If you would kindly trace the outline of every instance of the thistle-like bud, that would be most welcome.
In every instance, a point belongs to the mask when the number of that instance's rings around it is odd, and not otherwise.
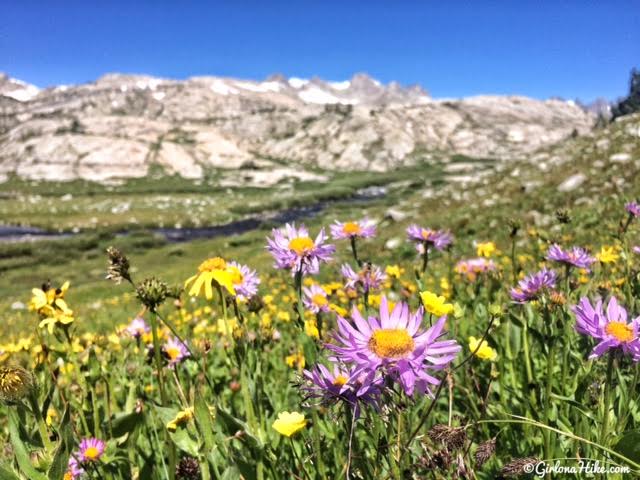
[[[475,468],[479,469],[488,461],[495,452],[496,446],[496,439],[495,437],[491,439],[480,444],[477,448],[474,455],[475,461]]]
[[[540,461],[534,457],[526,457],[524,458],[517,458],[512,460],[508,463],[504,465],[500,472],[500,476],[506,478],[514,478],[520,476],[524,474],[533,472],[533,467]]]
[[[507,224],[510,229],[510,237],[513,238],[516,236],[521,227],[521,226],[520,222],[516,219],[512,218],[507,220]]]
[[[183,294],[184,288],[180,285],[173,285],[168,288],[168,290],[167,297],[175,299],[180,299],[182,292]]]
[[[249,298],[249,300],[247,304],[247,308],[250,312],[257,313],[264,308],[264,303],[262,297],[256,294]]]
[[[549,295],[549,299],[552,304],[559,306],[561,306],[566,304],[566,298],[562,292],[556,291],[551,291]]]
[[[436,424],[428,432],[429,438],[433,441],[442,443],[450,450],[456,450],[463,447],[467,437],[465,427],[453,427],[442,424]]]
[[[201,480],[201,475],[200,468],[198,462],[195,458],[191,457],[185,457],[181,459],[176,468],[176,478],[179,480]]]
[[[139,283],[136,288],[136,295],[140,302],[146,306],[149,310],[154,311],[165,301],[169,293],[169,289],[166,283],[154,277],[150,277]]]
[[[108,255],[109,263],[106,278],[113,281],[117,284],[121,283],[123,279],[131,282],[131,278],[129,272],[130,265],[127,257],[114,247],[110,246],[106,251]]]
[[[555,213],[556,218],[559,223],[565,224],[569,224],[571,221],[570,213],[568,209],[557,209]]]
[[[35,378],[31,372],[19,366],[0,366],[0,401],[7,403],[14,403],[26,398],[33,392],[36,387],[36,383]]]

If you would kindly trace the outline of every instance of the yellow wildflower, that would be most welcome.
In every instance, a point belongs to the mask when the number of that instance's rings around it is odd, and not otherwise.
[[[332,303],[332,304],[329,305],[330,310],[331,310],[341,317],[345,317],[347,314],[347,310],[343,308],[338,305]]]
[[[454,308],[453,304],[446,303],[446,300],[444,296],[439,296],[434,293],[428,291],[424,291],[420,293],[421,300],[424,307],[427,312],[436,316],[439,317],[453,312]]]
[[[620,257],[616,250],[618,250],[614,247],[602,246],[600,252],[596,256],[597,260],[603,263],[614,263],[618,261]]]
[[[226,261],[219,257],[215,257],[206,260],[198,267],[199,273],[189,278],[185,282],[185,288],[190,284],[192,284],[188,294],[191,296],[197,296],[204,287],[205,297],[210,301],[213,297],[213,292],[212,285],[215,284],[225,288],[230,294],[235,294],[234,280],[237,280],[237,270],[227,265]]]
[[[385,268],[385,273],[386,273],[388,277],[397,279],[401,276],[404,271],[404,269],[403,269],[397,265],[390,265]]]
[[[469,349],[474,355],[483,360],[495,361],[497,358],[497,353],[495,349],[491,348],[488,344],[486,340],[482,340],[482,342],[471,335],[468,340]]]
[[[304,417],[304,415],[298,412],[285,412],[278,413],[278,418],[273,422],[272,426],[276,431],[282,435],[289,437],[305,427],[307,422]]]
[[[190,407],[177,413],[173,419],[167,423],[166,428],[171,432],[175,432],[179,426],[181,426],[189,422],[193,418],[194,412],[192,407]]]
[[[497,250],[495,243],[491,242],[482,242],[477,244],[477,255],[479,256],[488,258],[492,256]]]
[[[305,333],[310,337],[315,339],[319,339],[319,332],[315,319],[310,319],[305,321]]]
[[[287,356],[285,359],[286,364],[291,368],[295,368],[300,371],[305,368],[305,358],[302,352],[298,352]]]

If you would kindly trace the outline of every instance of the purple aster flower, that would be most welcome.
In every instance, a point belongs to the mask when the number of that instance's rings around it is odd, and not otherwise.
[[[583,297],[577,305],[571,308],[576,317],[576,331],[581,334],[590,336],[600,341],[591,352],[589,359],[601,357],[608,350],[614,348],[620,349],[625,353],[631,355],[635,362],[640,361],[640,341],[638,334],[640,323],[640,316],[627,323],[627,311],[619,305],[615,297],[611,297],[605,311],[603,309],[603,301],[599,299],[594,308],[587,297]]]
[[[375,371],[359,373],[354,369],[334,365],[332,374],[325,365],[319,364],[313,371],[305,370],[303,374],[308,383],[301,388],[307,393],[307,398],[318,398],[322,404],[331,404],[340,401],[345,401],[355,409],[354,415],[359,418],[360,404],[367,404],[379,409],[379,398],[382,393],[384,381]]]
[[[80,478],[85,472],[83,468],[79,464],[78,458],[75,456],[80,457],[80,453],[74,452],[69,458],[67,470],[64,477],[63,476],[64,480],[75,480]]]
[[[255,270],[250,269],[248,266],[232,261],[227,264],[228,269],[232,274],[232,282],[235,292],[235,297],[240,300],[247,300],[257,293],[260,280]]]
[[[360,289],[366,293],[380,289],[381,285],[387,278],[387,277],[378,266],[373,265],[369,263],[365,263],[360,271],[355,272],[349,264],[344,264],[341,268],[341,274],[346,279],[345,288]]]
[[[454,359],[461,348],[454,340],[439,341],[446,323],[446,316],[442,316],[432,327],[425,331],[419,331],[424,314],[422,307],[412,315],[407,304],[399,302],[390,314],[386,297],[382,296],[380,304],[379,319],[372,316],[365,320],[355,306],[352,311],[353,326],[344,318],[337,316],[339,331],[334,335],[340,345],[328,344],[328,348],[336,353],[336,357],[342,362],[355,365],[354,373],[370,373],[378,370],[400,384],[407,395],[411,395],[415,392],[432,395],[430,386],[439,384],[440,380],[429,373],[430,370],[442,370]]]
[[[275,259],[275,268],[291,270],[293,275],[300,271],[304,274],[314,274],[319,272],[319,263],[330,261],[335,250],[334,245],[323,245],[327,238],[322,228],[315,241],[310,238],[308,230],[302,225],[297,229],[294,224],[287,224],[281,229],[273,229],[271,238],[267,238],[268,245],[267,249]]]
[[[513,300],[519,303],[524,303],[538,299],[544,293],[548,290],[555,288],[557,277],[557,273],[544,267],[541,271],[531,274],[520,280],[517,287],[511,289],[510,293]]]
[[[627,203],[625,206],[626,211],[630,213],[633,217],[640,217],[640,204],[634,201]]]
[[[634,253],[639,254],[640,254],[640,246],[634,246],[633,249],[632,249]]]
[[[81,441],[77,455],[77,459],[81,464],[95,462],[99,461],[105,450],[105,441],[95,438],[86,438]]]
[[[306,309],[316,314],[320,312],[329,312],[329,302],[327,296],[327,294],[323,288],[315,284],[308,288],[303,286],[303,302]]]
[[[135,317],[130,323],[125,330],[128,334],[135,338],[139,338],[144,334],[149,332],[150,328],[142,317]]]
[[[414,224],[408,227],[406,231],[409,240],[415,242],[417,250],[422,254],[424,253],[424,247],[430,248],[432,246],[438,250],[442,250],[452,243],[453,237],[450,232],[439,230],[433,230],[428,228],[424,228]]]
[[[336,221],[330,228],[333,239],[337,240],[353,238],[370,238],[376,235],[376,228],[375,224],[372,220],[365,218],[364,220],[347,222],[343,223]]]
[[[476,280],[478,275],[480,275],[497,270],[497,266],[494,261],[482,257],[470,259],[459,261],[454,268],[455,272],[466,276],[469,280],[474,281]]]
[[[586,250],[580,247],[573,247],[569,250],[563,250],[558,244],[552,244],[549,249],[546,258],[566,265],[589,270],[590,265],[596,261],[595,257],[590,256]]]
[[[191,356],[185,344],[179,340],[172,337],[170,337],[165,343],[162,347],[162,350],[169,361],[169,366],[172,367],[183,361],[185,358]]]

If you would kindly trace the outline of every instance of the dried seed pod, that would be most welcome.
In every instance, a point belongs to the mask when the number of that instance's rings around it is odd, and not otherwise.
[[[131,282],[131,278],[129,272],[130,266],[129,261],[126,256],[115,247],[109,246],[106,251],[108,255],[109,263],[106,278],[113,281],[117,284],[121,283],[123,279]]]
[[[176,468],[176,478],[179,480],[201,480],[201,474],[199,464],[195,458],[191,457],[185,457],[181,459]]]
[[[532,473],[534,468],[539,461],[536,457],[526,457],[524,458],[517,458],[512,460],[508,463],[504,465],[500,472],[500,476],[506,478],[514,478],[524,474]]]
[[[495,452],[496,446],[496,439],[495,437],[491,439],[480,444],[477,448],[474,455],[476,468],[479,469],[492,457]]]
[[[0,401],[7,403],[15,403],[27,397],[36,387],[36,383],[35,378],[31,372],[19,366],[0,366]]]
[[[465,427],[452,427],[442,424],[432,426],[428,433],[429,438],[434,441],[443,443],[449,450],[456,450],[463,447],[467,437]]]

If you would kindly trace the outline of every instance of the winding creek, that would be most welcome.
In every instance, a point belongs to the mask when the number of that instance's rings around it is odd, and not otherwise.
[[[150,230],[163,237],[170,243],[179,243],[202,239],[209,239],[224,236],[237,235],[261,228],[264,224],[278,225],[316,216],[325,210],[328,206],[339,202],[358,203],[365,203],[382,198],[386,195],[386,189],[380,187],[370,188],[359,191],[351,197],[334,201],[324,201],[309,206],[290,208],[266,215],[254,216],[219,225],[200,227],[190,227],[180,228],[172,227],[154,228]],[[32,242],[42,240],[59,240],[80,234],[81,232],[76,233],[68,232],[61,233],[48,231],[34,227],[0,225],[0,243],[9,243]],[[129,231],[123,230],[116,235],[127,235]]]

